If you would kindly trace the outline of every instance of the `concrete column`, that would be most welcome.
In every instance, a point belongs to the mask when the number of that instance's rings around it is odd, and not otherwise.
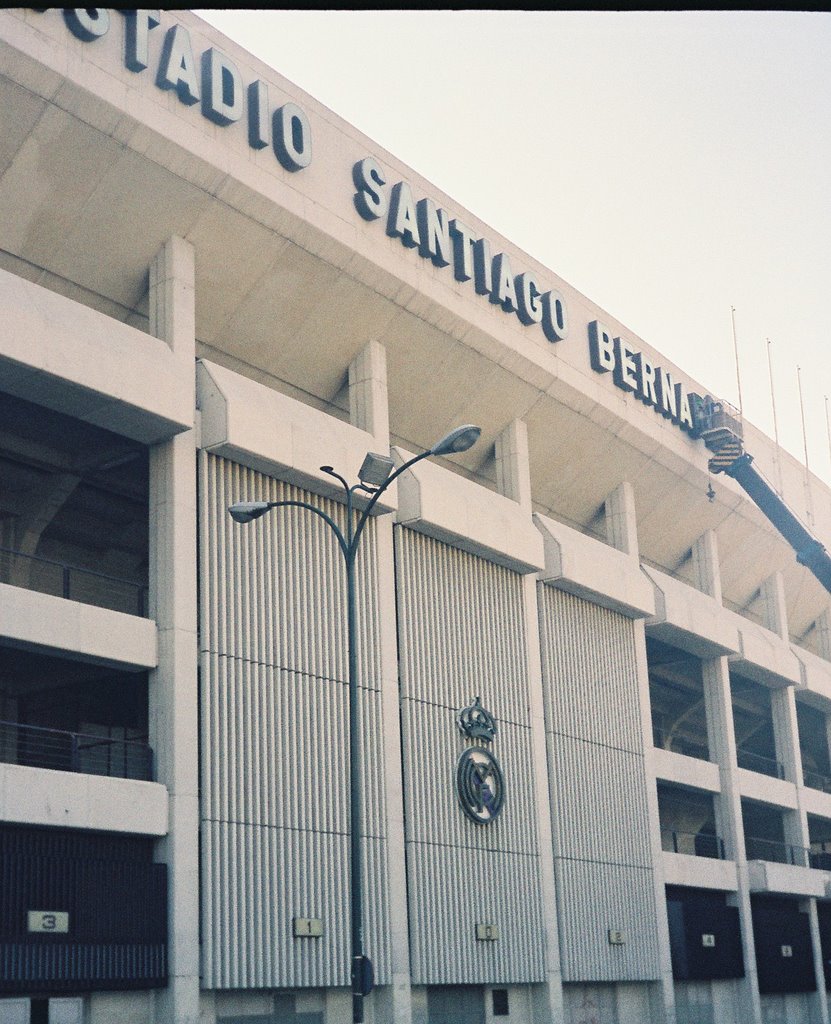
[[[777,758],[784,766],[786,779],[794,783],[801,788],[803,784],[802,766],[793,686],[774,689],[771,693],[771,709]],[[762,598],[764,625],[772,632],[788,642],[787,616],[782,575],[778,572],[767,579],[759,590]],[[802,810],[786,815],[786,840],[799,846],[807,846],[807,820]]]
[[[761,1020],[761,1005],[759,997],[742,814],[738,777],[735,734],[727,657],[701,660],[710,760],[719,765],[721,792],[715,799],[717,827],[724,841],[726,857],[736,862],[739,885],[736,900],[739,912],[746,974],[737,984],[743,1019],[758,1024]],[[694,544],[691,551],[695,584],[699,590],[721,602],[722,597],[719,558],[716,535],[707,530]]]
[[[647,782],[646,794],[649,820],[651,856],[653,871],[661,977],[652,999],[650,1019],[656,1021],[665,1020],[671,1024],[676,1020],[674,979],[672,973],[670,942],[666,905],[666,886],[663,869],[663,857],[657,789],[653,781],[655,774],[651,763],[654,749],[645,629],[643,620],[637,620],[634,624],[635,644],[644,754],[645,774]],[[658,1005],[658,991],[662,1005]]]
[[[539,832],[540,893],[546,937],[545,982],[531,986],[531,1020],[536,1024],[562,1024],[564,1013],[557,919],[556,888],[553,855],[553,842],[543,695],[537,584],[536,576],[528,575],[523,578],[528,682],[531,717],[534,793]],[[532,513],[530,469],[527,427],[523,421],[515,420],[504,429],[495,442],[495,453],[498,490],[505,496],[517,502],[530,517]]]
[[[382,674],[381,691],[386,791],[386,832],[389,871],[388,890],[392,972],[392,985],[377,988],[365,1003],[376,1024],[411,1024],[413,1017],[409,967],[409,948],[405,836],[401,794],[403,790],[397,650],[396,606],[393,539],[393,516],[376,517],[379,630],[375,640],[380,647]],[[382,345],[374,341],[367,344],[350,365],[348,375],[351,424],[373,435],[377,454],[389,454],[389,424],[386,352]]]
[[[815,627],[817,631],[817,651],[820,657],[831,662],[831,606],[828,606],[816,620]],[[831,752],[831,715],[825,714],[826,726],[826,737],[830,754]]]
[[[652,1020],[674,1022],[676,1017],[668,922],[666,914],[666,898],[657,791],[652,781],[654,774],[651,764],[653,746],[653,735],[644,621],[640,620],[635,623],[635,645],[644,755],[645,773],[648,781],[646,791],[649,822],[651,855],[652,860],[661,976],[659,985],[654,987],[651,996],[650,1016]],[[605,504],[605,524],[609,544],[636,560],[639,556],[634,492],[630,482],[624,481],[607,498]]]
[[[351,424],[373,435],[384,447],[377,454],[387,454],[389,449],[389,420],[386,351],[380,343],[373,341],[367,344],[350,364],[348,372],[348,389]]]
[[[639,550],[637,532],[637,524],[633,489],[630,482],[624,480],[605,500],[605,522],[608,542],[612,547],[638,558]]]
[[[797,785],[797,810],[784,813],[785,840],[797,847],[807,848],[811,845],[804,801],[804,785],[794,688],[789,686],[772,691],[771,706],[777,757],[784,765],[786,778]],[[761,589],[766,627],[787,642],[789,637],[783,576],[777,571],[763,583]],[[816,900],[812,898],[803,901],[809,915],[815,975],[817,980],[817,994],[810,996],[812,1004],[812,1019],[827,1024],[829,1019],[825,990],[824,974],[816,904]]]
[[[726,656],[702,660],[702,668],[710,759],[719,765],[721,791],[716,800],[718,825],[724,841],[727,859],[735,860],[739,882],[735,901],[739,911],[745,971],[745,977],[736,981],[742,1012],[742,1020],[750,1024],[762,1024],[761,1000],[759,996],[746,855],[736,756],[736,747],[728,664]]]
[[[150,727],[158,780],[169,788],[169,834],[157,844],[156,858],[169,866],[169,986],[156,994],[155,1015],[156,1024],[197,1024],[199,1017],[199,864],[197,636],[196,541],[196,434],[192,429],[150,449],[150,610],[158,626],[159,665],[150,678]],[[178,372],[194,387],[195,355],[194,252],[190,244],[175,236],[165,244],[150,267],[150,332],[167,342],[179,361]]]
[[[515,420],[504,429],[495,441],[495,453],[497,484],[499,492],[515,501],[530,515],[532,510],[528,440],[527,426],[522,420]]]
[[[546,938],[545,981],[532,987],[531,1004],[531,1020],[536,1024],[560,1024],[564,1019],[564,1011],[560,959],[553,843],[543,693],[537,582],[535,574],[523,578],[525,623],[527,643],[529,702],[531,709],[532,748],[534,779],[534,793],[538,825],[539,845],[540,894]]]
[[[815,625],[817,632],[817,648],[819,656],[831,662],[831,607],[827,607],[817,619]],[[831,715],[825,714],[826,726],[826,734],[829,751],[831,753]]]
[[[702,592],[712,597],[721,604],[722,600],[722,595],[719,558],[716,534],[709,529],[696,541],[691,550],[694,580],[696,588]]]

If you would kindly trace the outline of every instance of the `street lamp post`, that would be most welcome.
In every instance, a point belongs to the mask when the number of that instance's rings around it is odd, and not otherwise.
[[[359,471],[359,483],[351,485],[329,465],[320,469],[340,482],[343,489],[347,513],[345,531],[323,510],[310,503],[302,501],[252,502],[237,503],[229,508],[230,515],[238,523],[249,523],[275,508],[290,507],[303,508],[319,516],[332,529],[345,562],[347,595],[348,681],[349,707],[350,878],[351,940],[351,981],[354,1024],[362,1024],[364,1017],[363,1001],[374,985],[372,962],[364,953],[362,899],[362,879],[359,830],[361,814],[359,729],[357,693],[358,681],[356,621],[355,566],[359,543],[366,523],[380,496],[404,472],[420,461],[431,456],[465,452],[477,441],[481,431],[478,426],[466,425],[454,429],[429,449],[412,458],[395,470],[392,458],[371,453],[367,455]],[[354,495],[359,490],[371,496],[353,523]]]

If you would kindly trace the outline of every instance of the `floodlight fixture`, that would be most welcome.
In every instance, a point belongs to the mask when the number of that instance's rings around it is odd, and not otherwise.
[[[368,452],[358,472],[358,478],[363,485],[371,487],[381,487],[387,480],[395,465],[393,457]]]

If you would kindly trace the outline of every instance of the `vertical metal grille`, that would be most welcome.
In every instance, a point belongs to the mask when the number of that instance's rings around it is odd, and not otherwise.
[[[634,625],[630,619],[543,584],[538,585],[544,697],[563,981],[629,981],[658,979],[660,973],[637,670]],[[609,930],[624,932],[623,944],[610,944]]]
[[[97,835],[74,831],[3,825],[0,834],[0,992],[86,991],[150,988],[165,985],[167,977],[167,865],[151,863],[152,841],[133,837]],[[28,911],[57,911],[67,914],[67,932],[28,932]]]
[[[200,578],[202,867],[204,984],[218,988],[346,985],[349,978],[348,784],[348,708],[345,568],[335,539],[326,524],[306,509],[281,509],[244,527],[232,522],[226,508],[241,500],[301,500],[313,502],[344,528],[345,507],[205,452],[200,454]],[[376,548],[374,523],[367,524],[357,565],[360,703],[364,806],[363,813],[366,945],[380,984],[389,978],[389,940],[386,916],[386,856],[379,658],[377,654]],[[292,917],[322,918],[323,938],[293,938]]]
[[[407,529],[396,528],[396,553],[408,881],[412,975],[415,984],[465,984],[538,981],[543,978],[543,935],[540,899],[538,833],[534,808],[527,649],[522,578],[511,571]],[[504,810],[494,822],[481,827],[467,818],[457,803],[454,778],[456,761],[468,742],[457,729],[456,714],[477,696],[497,720],[497,734],[490,748],[502,765],[506,786]],[[500,936],[494,943],[476,940],[476,923],[496,924]]]

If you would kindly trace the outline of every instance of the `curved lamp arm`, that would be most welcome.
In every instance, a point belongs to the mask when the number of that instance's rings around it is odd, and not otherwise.
[[[367,519],[382,493],[403,473],[418,462],[433,455],[444,455],[458,453],[467,450],[475,444],[481,434],[481,428],[472,424],[466,424],[452,430],[437,442],[429,449],[413,457],[397,469],[393,471],[384,483],[373,493],[372,497],[362,512],[352,540],[353,552]]]
[[[361,511],[358,523],[355,529],[352,540],[352,546],[354,550],[366,523],[371,514],[372,510],[380,497],[397,478],[416,463],[428,457],[433,453],[430,449],[415,456],[392,472],[385,482],[375,491],[365,507]]]
[[[297,500],[287,500],[274,502],[252,502],[240,503],[231,507],[229,511],[234,519],[239,522],[248,522],[260,517],[273,508],[290,507],[297,507],[307,509],[324,520],[334,533],[345,559],[349,560],[349,546],[341,530],[335,521],[326,513],[316,506],[306,502]]]

